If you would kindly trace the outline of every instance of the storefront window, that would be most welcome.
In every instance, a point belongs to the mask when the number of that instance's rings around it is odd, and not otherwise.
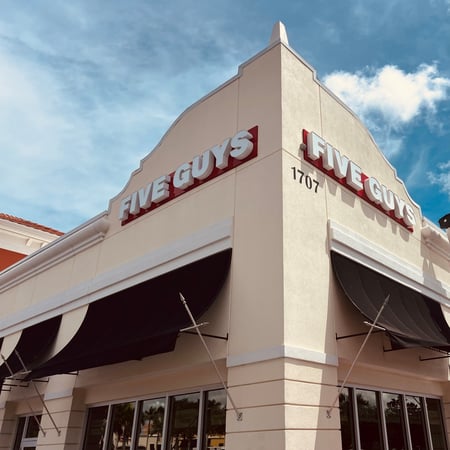
[[[18,425],[16,433],[16,437],[13,449],[16,450],[20,450],[21,443],[24,432],[26,418],[24,417],[20,417],[18,423]]]
[[[139,429],[136,448],[140,450],[161,450],[165,411],[165,398],[161,398],[157,399],[147,400],[141,403],[139,425]]]
[[[209,391],[206,396],[206,405],[204,435],[204,443],[203,448],[209,450],[217,450],[225,448],[225,429],[226,407],[226,393],[222,388],[221,390]]]
[[[171,400],[170,423],[168,441],[170,450],[197,450],[197,441],[198,421],[200,397],[199,393],[195,393],[193,394],[181,395],[173,397]]]
[[[108,449],[113,450],[124,449],[130,449],[130,445],[134,418],[135,402],[127,402],[129,403],[124,403],[113,405],[112,410],[112,418],[111,427],[109,435]]]
[[[226,398],[226,392],[222,389],[136,401],[89,408],[83,450],[186,450],[225,450]],[[24,450],[20,446],[13,450]]]
[[[431,398],[427,398],[426,400],[428,416],[428,419],[430,427],[431,437],[434,450],[447,450],[443,421],[441,405],[438,399]]]
[[[16,450],[33,450],[36,448],[38,436],[40,429],[41,414],[36,416],[28,416],[19,418],[15,441],[13,449]]]
[[[343,450],[448,450],[441,403],[438,398],[429,398],[413,395],[407,395],[352,388],[350,387],[342,390],[340,397],[341,438]],[[359,442],[353,442],[354,436],[359,436]],[[356,400],[356,413],[353,406]]]
[[[378,411],[378,405],[376,392],[357,389],[356,394],[360,435],[361,448],[367,450],[380,450],[382,447],[381,443],[380,422]]]
[[[415,396],[405,396],[406,403],[412,446],[413,450],[427,450],[426,443],[426,434],[421,397]]]
[[[351,450],[355,448],[354,441],[354,436],[353,421],[351,415],[352,410],[351,405],[351,401],[349,389],[344,388],[341,393],[339,397],[340,414],[341,426],[341,432],[342,450]]]
[[[397,394],[383,393],[382,395],[384,415],[386,423],[386,427],[388,446],[388,450],[405,450],[406,448],[402,414],[402,401],[401,396]]]
[[[88,416],[84,445],[83,450],[101,450],[103,447],[105,436],[107,419],[108,411],[108,406],[103,406],[99,407],[90,408]]]

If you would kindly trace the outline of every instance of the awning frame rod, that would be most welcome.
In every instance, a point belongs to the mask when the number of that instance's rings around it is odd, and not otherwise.
[[[348,371],[346,376],[343,381],[336,397],[334,401],[330,407],[326,411],[327,418],[331,419],[331,414],[332,410],[336,407],[336,404],[345,386],[356,363],[356,362],[365,346],[368,340],[374,329],[378,329],[381,328],[377,326],[377,322],[381,315],[390,298],[390,294],[388,294],[380,308],[374,320],[371,324],[367,323],[370,328],[354,359]]]
[[[191,326],[178,330],[182,333],[186,334],[197,335],[197,332],[190,331],[193,329],[196,329],[202,326],[207,325],[210,323],[208,322],[202,322],[195,326]],[[204,333],[202,335],[205,337],[207,337],[224,340],[228,340],[228,334],[225,336],[221,336]]]
[[[347,335],[339,336],[336,333],[336,340],[340,340],[350,338],[362,336],[364,336],[368,333],[366,332],[362,332],[360,333],[356,333]],[[377,329],[378,330],[373,331],[372,335],[373,334],[385,332],[385,330],[381,330]],[[364,323],[366,323],[365,321]]]
[[[42,433],[45,438],[46,434],[46,433],[40,422],[37,417],[37,416],[28,399],[25,399],[25,401],[31,413],[31,414],[39,429]],[[9,372],[12,379],[14,380],[14,372],[13,372],[11,367],[2,353],[0,356],[2,359]]]
[[[420,355],[419,357],[419,361],[424,361],[440,359],[450,358],[450,353],[440,349],[430,347],[429,350],[432,350],[440,353],[444,355],[444,356],[432,357],[426,358],[422,358]]]
[[[41,402],[43,407],[48,415],[59,437],[61,434],[61,430],[57,427],[56,423],[46,405],[44,399],[42,395],[39,391],[34,380],[31,379],[30,382],[34,388],[36,393],[38,396]],[[15,353],[22,366],[24,370],[24,371],[28,371],[18,351],[16,350],[15,349]]]
[[[208,355],[211,362],[222,385],[225,391],[235,413],[237,421],[242,421],[243,417],[243,413],[238,410],[221,374],[208,347],[200,330],[198,329],[201,324],[197,324],[184,297],[180,291],[179,293],[180,299],[188,314],[193,326],[189,328],[195,329]]]

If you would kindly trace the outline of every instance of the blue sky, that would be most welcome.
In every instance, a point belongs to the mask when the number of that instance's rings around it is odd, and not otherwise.
[[[318,77],[360,116],[426,216],[434,222],[450,209],[450,0],[388,0],[294,1],[208,0],[143,1],[75,0],[70,2],[2,0],[0,18],[0,148],[2,164],[0,211],[65,231],[69,231],[107,208],[109,199],[120,191],[141,159],[152,150],[170,125],[185,108],[234,75],[238,66],[268,45],[273,24],[280,20],[285,24],[291,47],[316,69]]]

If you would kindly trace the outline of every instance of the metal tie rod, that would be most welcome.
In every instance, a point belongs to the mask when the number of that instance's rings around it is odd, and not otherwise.
[[[31,379],[30,381],[34,388],[36,393],[38,396],[41,402],[43,407],[50,418],[51,421],[57,433],[59,437],[61,433],[61,430],[57,427],[56,423],[46,405],[43,398],[41,393],[39,391],[34,381],[34,380]],[[28,372],[28,371],[18,351],[16,350],[15,349],[15,353],[22,366],[24,371]]]
[[[180,291],[179,293],[180,299],[188,314],[193,326],[189,328],[195,329],[207,353],[221,383],[226,392],[228,398],[236,415],[236,421],[242,421],[243,413],[238,410],[224,381],[222,376],[206,343],[201,332],[200,333],[199,326],[203,324],[197,324],[184,297]]]
[[[376,325],[381,315],[381,314],[388,302],[391,294],[388,294],[378,312],[372,324],[367,322],[366,323],[370,328],[353,361],[342,384],[334,401],[330,407],[326,411],[327,418],[331,418],[331,413],[335,406],[344,388],[357,361],[371,334],[374,329],[378,329],[382,328]]]
[[[44,436],[45,438],[46,434],[46,433],[37,417],[37,416],[30,403],[26,398],[25,401],[32,415],[32,416],[38,427]],[[0,356],[9,372],[12,379],[14,379],[14,372],[13,372],[11,367],[2,353]]]

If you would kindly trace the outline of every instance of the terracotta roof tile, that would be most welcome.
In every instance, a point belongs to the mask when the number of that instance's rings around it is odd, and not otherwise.
[[[0,213],[0,219],[6,220],[15,223],[22,225],[39,230],[52,234],[59,236],[63,235],[64,233],[60,231],[51,228],[17,217],[8,214],[2,213]]]

